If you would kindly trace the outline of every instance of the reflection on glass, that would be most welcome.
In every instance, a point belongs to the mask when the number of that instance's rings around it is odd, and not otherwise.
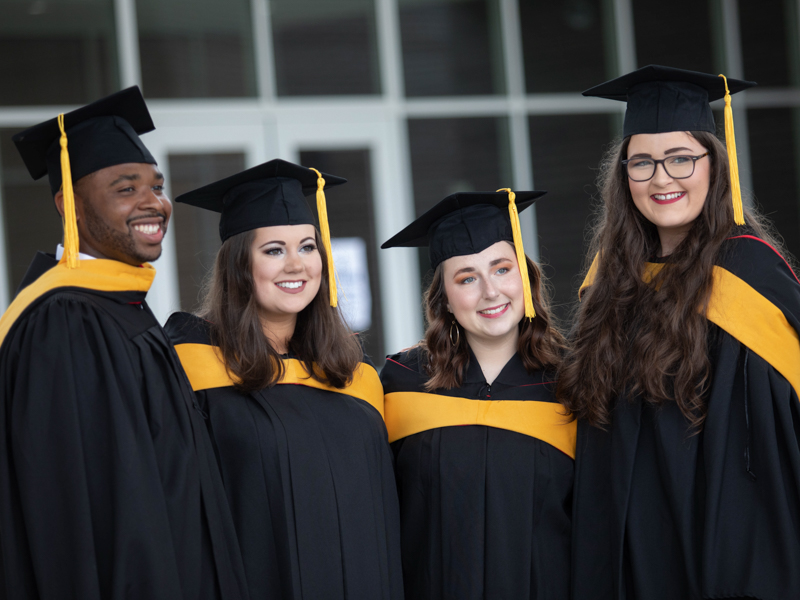
[[[558,316],[567,319],[570,305],[576,301],[579,278],[586,250],[585,238],[592,211],[592,197],[596,195],[595,181],[603,151],[616,134],[617,117],[610,115],[585,114],[587,115],[529,116],[529,123],[532,166],[535,189],[548,190],[548,194],[536,203],[537,228],[540,245],[540,254],[544,269],[554,288],[554,302]]]
[[[505,93],[505,85],[498,0],[398,0],[399,7],[406,96],[484,95]]]
[[[616,72],[613,65],[614,55],[614,38],[608,33],[612,31],[609,21],[608,0],[568,0],[561,2],[550,2],[519,0],[519,11],[521,24],[527,93],[571,92],[583,90],[613,77]]]
[[[668,2],[653,2],[649,0],[632,0],[636,38],[636,52],[639,67],[655,64],[709,73],[718,72],[715,60],[714,32],[712,26],[711,0],[672,0]]]
[[[344,177],[349,181],[345,184],[326,190],[326,201],[332,238],[360,238],[366,247],[367,269],[370,285],[371,313],[368,319],[372,326],[361,336],[367,353],[378,366],[382,365],[385,354],[382,326],[382,308],[380,298],[377,251],[379,241],[376,237],[370,154],[369,150],[308,150],[300,152],[300,163],[324,172]],[[309,202],[316,216],[316,204],[313,195],[309,197]],[[340,299],[343,309],[349,300],[345,297]]]
[[[255,96],[257,92],[254,63],[254,54],[250,4],[248,0],[136,0],[140,56],[143,90],[147,98],[210,98]]]
[[[170,226],[175,229],[180,300],[182,310],[191,311],[198,308],[202,285],[213,264],[217,252],[221,244],[219,236],[219,214],[214,212],[174,202],[174,197],[239,172],[245,169],[245,157],[243,153],[207,154],[169,154],[168,159],[170,181],[168,182],[173,202],[173,213]]]
[[[738,2],[744,73],[746,79],[756,81],[761,86],[783,86],[800,84],[800,47],[798,47],[798,20],[796,2]]]
[[[62,241],[62,232],[61,219],[56,209],[47,176],[34,182],[11,140],[11,136],[24,128],[18,129],[0,129],[0,174],[2,182],[2,224],[4,228],[8,274],[8,288],[13,296],[37,250],[53,254],[57,245]]]
[[[415,209],[415,213],[418,217],[449,194],[466,191],[492,191],[505,187],[513,187],[509,145],[508,120],[502,117],[479,117],[481,118],[409,119],[408,124]],[[430,267],[427,249],[419,251],[420,261],[420,272],[425,283]]]
[[[3,0],[0,4],[0,71],[3,81],[0,87],[0,105],[69,104],[85,104],[111,93],[118,87],[117,57],[113,5],[113,0]]]
[[[800,113],[797,109],[778,108],[774,109],[748,109],[748,127],[752,173],[753,189],[757,203],[765,214],[775,223],[789,250],[796,257],[800,257],[800,207],[798,200],[800,189],[800,137]]]
[[[279,96],[376,94],[381,92],[377,44],[374,0],[271,0],[270,4],[274,49],[277,92]]]

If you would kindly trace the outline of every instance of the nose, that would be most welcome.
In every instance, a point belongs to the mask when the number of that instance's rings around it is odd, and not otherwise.
[[[656,169],[653,178],[653,182],[657,185],[664,185],[668,184],[673,181],[673,178],[667,173],[665,165],[663,162],[656,164]]]
[[[494,284],[489,277],[483,280],[483,295],[485,299],[492,299],[500,296]]]
[[[302,259],[299,254],[295,251],[288,251],[286,255],[284,266],[284,270],[287,272],[294,273],[299,272],[303,270],[303,264]]]
[[[172,205],[171,202],[164,192],[157,192],[152,189],[148,189],[145,193],[139,205],[139,209],[145,211],[154,211],[164,214],[168,218],[170,214]]]

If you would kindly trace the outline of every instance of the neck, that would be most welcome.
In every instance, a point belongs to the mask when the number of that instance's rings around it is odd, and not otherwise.
[[[677,247],[685,238],[692,224],[689,224],[681,229],[673,228],[658,228],[658,232],[660,243],[660,256],[665,257],[671,255]]]
[[[466,339],[479,364],[488,384],[492,384],[499,373],[517,351],[519,332],[515,327],[508,335],[498,338],[479,338],[466,331]]]
[[[265,336],[274,350],[280,354],[284,354],[288,353],[288,345],[294,333],[296,324],[296,315],[292,315],[292,317],[288,317],[279,321],[268,321],[263,318],[261,320],[262,330]]]

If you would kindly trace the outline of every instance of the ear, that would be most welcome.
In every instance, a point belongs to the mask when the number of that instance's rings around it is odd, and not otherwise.
[[[59,190],[56,194],[54,198],[55,205],[58,212],[63,220],[64,214],[64,203],[63,190]]]
[[[57,210],[63,221],[64,215],[64,202],[63,189],[60,189],[56,194],[54,198],[54,202]],[[73,187],[73,194],[75,199],[76,221],[81,221],[82,199]]]
[[[451,313],[453,312],[448,302],[446,305],[447,312]]]

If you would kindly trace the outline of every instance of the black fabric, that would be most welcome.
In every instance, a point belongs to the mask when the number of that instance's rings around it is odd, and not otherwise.
[[[574,524],[574,599],[656,600],[751,597],[766,600],[800,598],[800,453],[800,399],[789,383],[764,360],[712,323],[709,338],[712,380],[707,399],[708,414],[701,433],[694,434],[675,403],[656,408],[640,399],[618,398],[608,432],[579,423],[576,468]],[[800,285],[782,258],[761,241],[742,237],[727,241],[722,265],[780,307],[794,331],[800,331]]]
[[[15,294],[15,297],[23,289],[35,281],[43,274],[51,268],[59,264],[54,255],[49,254],[42,252],[37,252],[33,260],[26,271]]]
[[[459,192],[445,198],[382,245],[382,249],[397,247],[417,247],[428,246],[432,268],[451,257],[478,253],[500,241],[513,241],[512,227],[509,215],[509,197],[507,192]],[[534,203],[536,199],[544,195],[545,191],[515,192],[517,210],[520,212]]]
[[[66,130],[72,180],[77,181],[83,177],[104,168],[125,163],[157,163],[138,136],[155,129],[150,115],[139,88],[133,86],[63,115]],[[15,134],[12,138],[32,177],[37,180],[48,173],[52,194],[56,193],[62,185],[60,133],[57,117]]]
[[[240,540],[251,597],[267,599],[378,599],[397,600],[403,597],[399,543],[399,517],[391,454],[382,417],[371,405],[354,397],[299,385],[280,385],[250,394],[239,393],[231,386],[198,391],[196,396],[209,417],[208,421]],[[165,327],[174,344],[209,342],[204,321],[181,313],[172,316]]]
[[[316,192],[319,175],[311,169],[279,159],[275,159],[252,168],[178,196],[175,201],[220,213],[219,233],[223,242],[231,236],[261,227],[308,224],[315,225],[315,219],[304,197]],[[321,173],[326,188],[346,183],[346,179],[332,175]]]
[[[193,395],[172,347],[139,292],[100,292],[77,288],[61,288],[36,299],[14,323],[0,350],[0,598],[162,599],[247,598],[247,589],[236,537],[208,435],[200,413],[192,405]]]
[[[520,433],[484,426],[440,427],[393,442],[401,513],[403,569],[407,599],[544,599],[561,600],[569,597],[570,548],[573,471],[573,459],[546,443]],[[518,354],[513,357],[489,387],[473,354],[462,387],[449,390],[436,390],[435,394],[475,399],[554,402],[552,375],[543,372],[527,373]],[[428,379],[421,369],[418,349],[389,356],[381,374],[385,392],[424,392],[422,386]]]
[[[704,131],[716,133],[716,126],[709,102],[723,98],[725,94],[725,84],[722,77],[691,71],[655,65],[649,65],[584,91],[582,95],[598,97],[627,102],[623,131],[623,137],[638,134],[647,134],[678,131]],[[756,85],[757,83],[727,78],[729,92],[733,94]]]

